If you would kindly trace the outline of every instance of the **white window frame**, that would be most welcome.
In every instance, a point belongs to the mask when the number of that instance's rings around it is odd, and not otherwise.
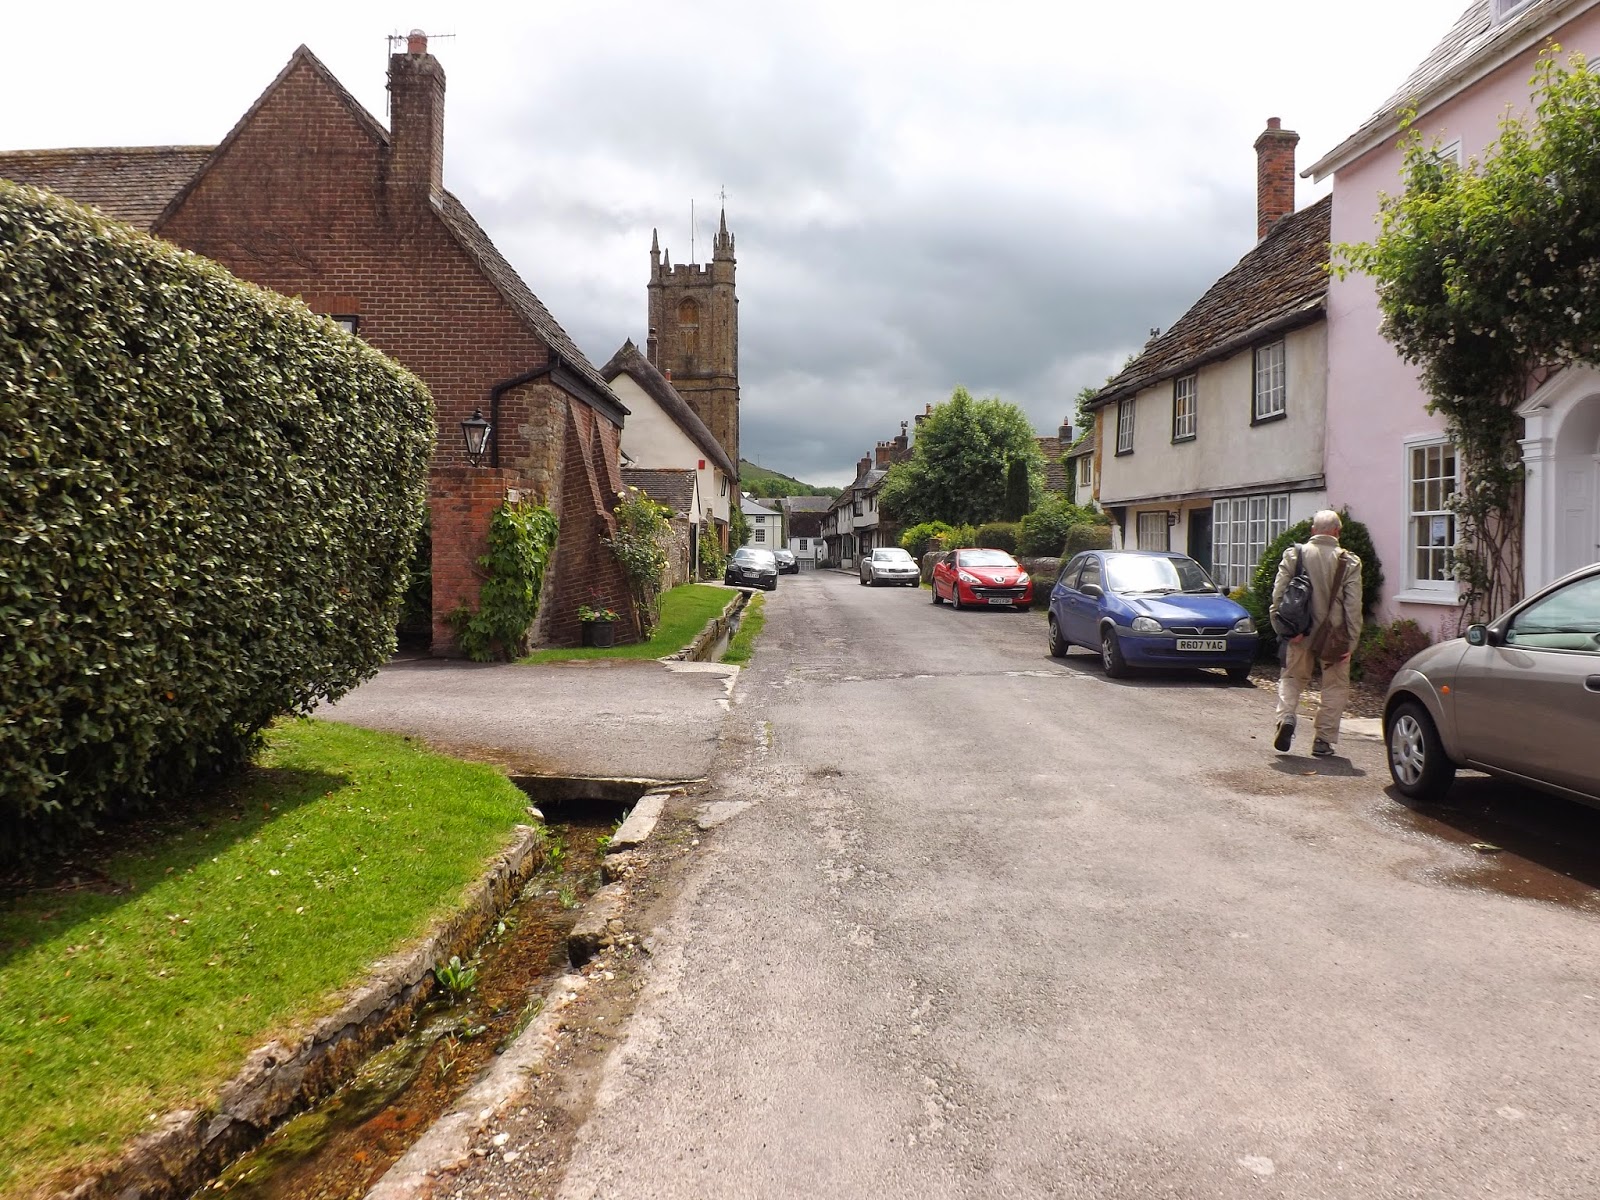
[[[1459,451],[1447,437],[1439,435],[1408,439],[1403,444],[1403,537],[1406,590],[1396,599],[1429,602],[1457,603],[1461,587],[1450,569],[1453,564],[1453,548],[1458,536],[1457,515],[1445,506],[1460,482]],[[1418,569],[1418,558],[1423,552],[1440,564],[1431,568],[1426,579]],[[1442,542],[1434,542],[1433,526],[1443,522]],[[1424,457],[1424,475],[1414,473],[1418,453]],[[1423,546],[1420,539],[1425,521],[1429,530],[1429,545]],[[1454,470],[1449,476],[1443,475],[1443,464],[1448,456]],[[1429,483],[1440,484],[1437,493],[1428,495]],[[1423,487],[1422,506],[1418,507],[1417,485]],[[1427,473],[1437,465],[1438,473]],[[1434,577],[1442,572],[1445,578]]]
[[[802,552],[808,551],[808,538],[802,537],[798,539],[798,550]]]
[[[755,543],[764,543],[766,539],[766,530],[762,527],[757,526],[752,531],[752,541]]]
[[[1494,23],[1498,24],[1506,21],[1533,3],[1535,0],[1491,0],[1491,14]]]
[[[1213,578],[1227,590],[1250,585],[1262,554],[1268,545],[1288,529],[1290,522],[1290,493],[1264,493],[1218,499],[1213,503]]]
[[[1194,440],[1197,435],[1197,407],[1198,377],[1196,372],[1173,379],[1173,411],[1172,442],[1179,443]]]
[[[1084,488],[1091,488],[1093,481],[1093,454],[1084,454],[1079,458],[1077,466],[1077,486]]]
[[[1120,456],[1132,454],[1134,449],[1135,415],[1134,407],[1137,397],[1128,397],[1118,402],[1116,426],[1116,455]]]
[[[1167,551],[1171,549],[1171,529],[1167,510],[1138,512],[1136,516],[1136,541],[1138,550]]]
[[[1278,419],[1287,415],[1286,340],[1281,339],[1255,348],[1253,357],[1252,424]]]

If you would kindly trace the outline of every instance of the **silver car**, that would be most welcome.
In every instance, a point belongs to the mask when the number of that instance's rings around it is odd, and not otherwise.
[[[896,547],[885,547],[872,550],[860,560],[860,584],[875,586],[882,583],[919,587],[921,581],[920,570],[916,562],[906,550]]]
[[[1599,562],[1567,576],[1520,603],[1491,624],[1470,626],[1465,637],[1435,645],[1412,657],[1395,676],[1386,698],[1384,726],[1390,769],[1397,790],[1419,800],[1437,799],[1448,789],[1459,766],[1481,770],[1600,807],[1600,566]]]

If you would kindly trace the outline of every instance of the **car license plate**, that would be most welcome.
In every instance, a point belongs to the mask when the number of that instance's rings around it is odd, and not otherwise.
[[[1014,603],[1012,599],[997,597],[989,597],[986,602],[992,605],[1010,605]]]
[[[1211,639],[1181,638],[1176,640],[1176,650],[1181,651],[1204,652],[1225,652],[1228,647],[1226,639],[1222,638]]]

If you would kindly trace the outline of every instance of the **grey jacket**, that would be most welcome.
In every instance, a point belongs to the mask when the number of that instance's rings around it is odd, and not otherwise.
[[[1310,636],[1314,639],[1326,624],[1324,660],[1333,661],[1353,650],[1358,641],[1362,625],[1362,593],[1361,560],[1354,554],[1341,548],[1333,535],[1319,534],[1312,537],[1302,548],[1305,571],[1311,582],[1314,621]],[[1296,571],[1296,549],[1291,547],[1285,551],[1277,571],[1273,589],[1272,606],[1275,611]],[[1348,563],[1339,596],[1331,595],[1338,561],[1342,557]]]

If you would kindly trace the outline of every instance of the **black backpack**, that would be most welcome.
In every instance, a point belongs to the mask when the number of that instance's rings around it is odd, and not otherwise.
[[[1295,573],[1287,585],[1281,599],[1272,608],[1270,615],[1272,627],[1279,637],[1286,640],[1308,634],[1314,624],[1312,586],[1303,566],[1303,547],[1297,544],[1294,548],[1296,559]]]

